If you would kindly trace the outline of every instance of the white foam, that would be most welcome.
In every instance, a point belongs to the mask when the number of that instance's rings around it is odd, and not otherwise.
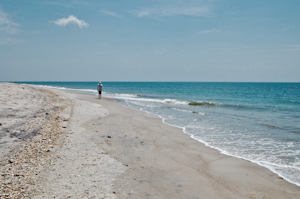
[[[131,98],[135,99],[133,98],[138,97],[138,95],[130,94],[113,94],[116,95],[118,97],[122,97],[126,98],[125,97]]]
[[[188,102],[184,101],[180,101],[173,99],[167,99],[161,100],[159,99],[143,98],[138,97],[138,95],[126,94],[110,94],[109,97],[119,99],[126,100],[139,101],[146,102],[150,102],[166,104],[177,104],[188,105]]]

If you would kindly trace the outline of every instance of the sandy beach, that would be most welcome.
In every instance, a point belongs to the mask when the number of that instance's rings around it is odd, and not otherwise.
[[[23,85],[11,83],[0,83],[0,148],[1,198],[187,198],[191,199],[202,198],[299,198],[300,188],[284,180],[265,168],[244,160],[224,155],[218,151],[210,148],[184,134],[181,129],[164,124],[160,118],[105,98],[98,100],[97,96],[74,92],[40,88],[35,86]]]

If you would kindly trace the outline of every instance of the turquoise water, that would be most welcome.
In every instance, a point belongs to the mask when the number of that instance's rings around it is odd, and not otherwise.
[[[116,99],[121,103],[125,104],[161,117],[165,123],[182,128],[185,133],[189,134],[193,138],[211,147],[219,150],[225,154],[245,159],[266,167],[279,175],[289,181],[300,186],[300,83],[213,83],[181,82],[103,82],[104,90],[103,96]],[[83,92],[96,95],[96,90],[97,82],[25,82],[28,84],[33,84],[54,87],[60,89],[74,90],[79,92]]]

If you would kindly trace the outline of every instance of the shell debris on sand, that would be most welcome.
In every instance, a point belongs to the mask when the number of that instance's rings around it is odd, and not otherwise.
[[[65,100],[60,98],[55,94],[47,90],[43,90],[46,96],[44,109],[39,111],[33,116],[28,118],[20,125],[13,129],[9,129],[9,131],[17,132],[21,132],[19,139],[14,140],[6,153],[1,154],[0,165],[0,177],[1,181],[0,192],[0,198],[32,198],[37,190],[37,186],[36,181],[39,175],[43,170],[44,166],[51,165],[56,144],[57,144],[59,139],[63,139],[62,132],[63,131],[60,122],[64,121],[65,119],[58,116],[61,111],[66,108],[63,104]],[[33,135],[29,134],[22,138],[22,132],[34,132]],[[50,113],[47,116],[44,112]],[[57,106],[59,103],[61,106]]]

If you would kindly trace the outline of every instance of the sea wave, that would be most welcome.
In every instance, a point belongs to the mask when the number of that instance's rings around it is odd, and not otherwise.
[[[122,93],[109,93],[103,92],[104,96],[106,97],[119,99],[124,100],[143,101],[147,102],[151,102],[167,104],[190,105],[188,106],[202,106],[208,108],[216,107],[218,106],[225,107],[246,108],[245,106],[233,105],[219,103],[206,101],[182,101],[174,99],[158,99],[154,97],[150,97],[145,95],[134,94]],[[79,92],[90,93],[97,94],[97,91],[93,89],[77,89],[62,87],[51,86],[45,85],[37,85],[37,86],[46,88],[50,88],[62,90],[78,91]]]
[[[194,114],[205,115],[206,115],[206,113],[195,111],[188,110],[176,108],[170,107],[166,107],[177,111],[192,113]]]
[[[248,108],[250,107],[239,105],[235,105],[218,103],[214,102],[206,101],[183,101],[175,99],[159,99],[152,96],[152,97],[144,95],[135,94],[121,93],[111,93],[103,92],[104,97],[114,98],[117,99],[124,100],[141,101],[158,103],[169,104],[185,105],[192,106],[196,106],[208,108],[220,107],[237,108]],[[46,88],[50,88],[62,90],[67,90],[80,92],[92,94],[97,94],[97,93],[96,89],[78,89],[72,88],[60,87],[44,85],[37,85],[37,86]]]
[[[183,105],[194,106],[199,106],[208,108],[219,107],[238,108],[248,108],[247,106],[235,105],[225,104],[213,102],[205,101],[183,101],[175,99],[158,99],[145,97],[141,95],[127,94],[110,94],[109,97],[126,100],[139,101],[152,102],[156,103],[171,104]]]

